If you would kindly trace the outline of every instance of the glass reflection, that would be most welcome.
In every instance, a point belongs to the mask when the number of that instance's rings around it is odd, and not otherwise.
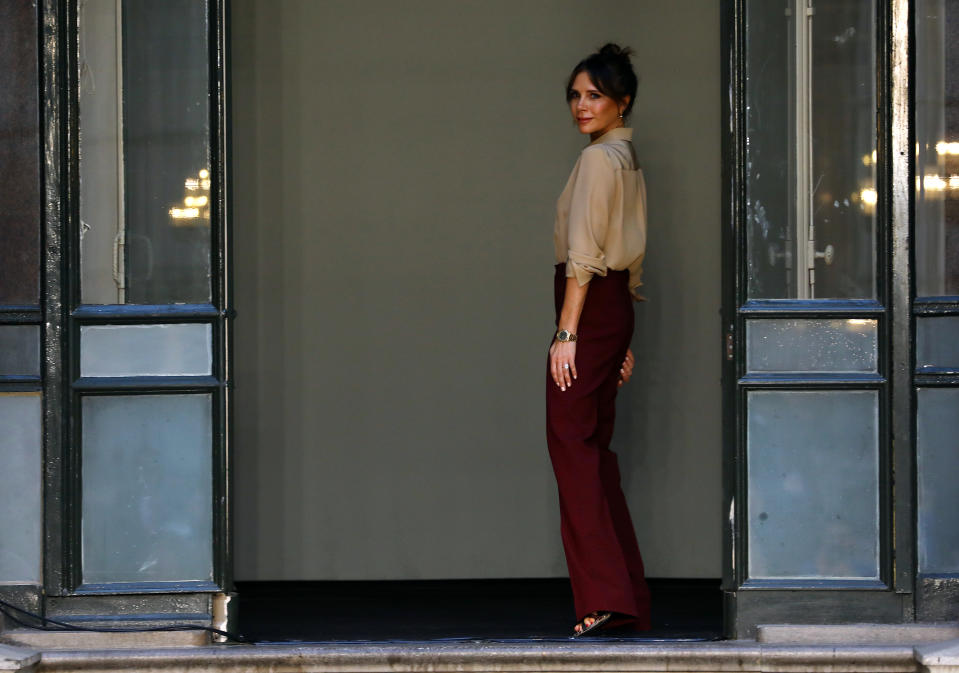
[[[193,0],[87,0],[79,7],[80,95],[80,193],[81,299],[83,303],[108,304],[139,303],[143,304],[202,303],[210,301],[210,230],[209,75],[206,2]],[[184,195],[184,184],[202,173],[207,176],[203,193]],[[173,211],[186,208],[191,216],[175,217]],[[193,203],[202,198],[203,205],[183,206],[187,198]]]
[[[182,205],[177,205],[169,208],[172,226],[209,226],[210,214],[210,195],[211,183],[210,174],[207,169],[201,169],[196,177],[187,178],[184,183],[185,195],[182,201]]]
[[[916,272],[917,294],[923,296],[959,295],[959,69],[959,0],[919,0],[916,4],[916,70],[915,87],[916,179]]]
[[[747,237],[748,295],[753,298],[874,298],[874,270],[876,190],[875,6],[875,1],[847,0],[747,0],[746,108],[747,144]]]

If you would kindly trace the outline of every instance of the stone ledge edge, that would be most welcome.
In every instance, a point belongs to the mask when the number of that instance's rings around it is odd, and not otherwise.
[[[600,643],[553,644],[540,646],[479,643],[457,644],[394,644],[218,646],[175,649],[88,651],[48,651],[41,656],[44,671],[91,669],[171,669],[235,670],[238,665],[272,671],[327,671],[333,673],[374,673],[404,671],[505,671],[526,672],[558,671],[681,671],[798,673],[818,670],[833,673],[914,673],[921,671],[913,646],[820,646],[762,645],[752,642],[729,641],[699,645],[677,645]]]

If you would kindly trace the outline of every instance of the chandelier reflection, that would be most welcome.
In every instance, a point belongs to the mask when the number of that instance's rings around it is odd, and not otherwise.
[[[919,169],[915,178],[916,184],[916,191],[927,197],[936,198],[955,199],[959,190],[959,174],[956,174],[956,158],[959,154],[959,142],[953,141],[940,140],[934,144],[935,152],[939,159],[935,161],[924,170]],[[931,152],[933,146],[931,143],[925,147]],[[917,142],[917,161],[920,147]]]
[[[951,175],[946,178],[935,174],[921,176],[916,176],[916,190],[928,193],[951,191],[959,190],[959,175]]]
[[[184,183],[185,193],[182,203],[172,207],[168,210],[172,226],[183,227],[209,226],[210,214],[210,194],[211,182],[209,170],[201,168],[196,177],[188,177]]]

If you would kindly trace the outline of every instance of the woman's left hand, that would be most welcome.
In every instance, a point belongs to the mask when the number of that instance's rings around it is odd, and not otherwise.
[[[550,348],[550,373],[555,383],[564,392],[571,386],[573,381],[577,376],[575,361],[576,345],[575,341],[561,342],[554,340]]]
[[[620,370],[620,378],[617,384],[620,386],[629,381],[632,375],[635,362],[635,359],[631,349],[628,348],[626,354],[623,364]]]

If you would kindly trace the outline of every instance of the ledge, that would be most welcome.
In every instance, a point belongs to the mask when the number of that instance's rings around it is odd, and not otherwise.
[[[341,673],[508,672],[526,673],[643,672],[726,673],[730,672],[921,673],[912,646],[861,646],[839,647],[762,645],[752,641],[730,641],[718,643],[629,643],[621,641],[597,640],[586,642],[549,641],[499,642],[494,641],[381,643],[337,643],[310,645],[239,645],[129,651],[57,651],[43,653],[41,671],[181,671],[187,673],[241,670],[245,671]]]

